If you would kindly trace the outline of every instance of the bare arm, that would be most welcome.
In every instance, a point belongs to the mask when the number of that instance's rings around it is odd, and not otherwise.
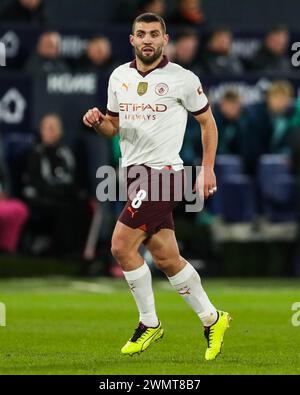
[[[216,178],[214,172],[214,166],[216,154],[218,138],[218,133],[216,124],[212,113],[209,107],[208,110],[203,113],[199,115],[195,116],[195,118],[199,123],[201,127],[202,135],[203,156],[202,163],[203,168],[204,172],[204,197],[207,198],[214,193],[210,191],[216,191]]]
[[[106,137],[110,138],[114,136],[118,133],[119,125],[119,117],[114,117],[109,115],[105,115],[101,113],[101,112],[98,108],[94,107],[94,108],[87,111],[83,118],[83,123],[87,126],[94,129],[96,132],[100,133]]]
[[[202,164],[203,166],[214,167],[218,138],[218,133],[217,128],[212,112],[209,107],[208,110],[194,118],[200,123],[202,134],[203,155]]]

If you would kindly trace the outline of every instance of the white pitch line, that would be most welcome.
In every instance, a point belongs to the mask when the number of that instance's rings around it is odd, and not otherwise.
[[[77,289],[77,290],[86,291],[94,293],[100,293],[107,294],[112,293],[114,292],[114,288],[108,285],[106,285],[94,283],[79,281],[72,281],[71,283],[71,287]]]

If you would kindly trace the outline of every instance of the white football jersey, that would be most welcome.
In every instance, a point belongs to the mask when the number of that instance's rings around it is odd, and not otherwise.
[[[144,74],[136,69],[136,61],[124,64],[115,69],[110,77],[108,88],[108,95],[107,114],[114,116],[119,116],[120,145],[122,157],[122,167],[141,164],[158,169],[171,165],[176,170],[183,168],[183,162],[179,155],[182,145],[187,122],[188,111],[195,115],[199,114],[207,110],[209,106],[207,98],[203,92],[199,78],[193,73],[174,63],[170,62],[165,56],[160,64],[154,69]]]

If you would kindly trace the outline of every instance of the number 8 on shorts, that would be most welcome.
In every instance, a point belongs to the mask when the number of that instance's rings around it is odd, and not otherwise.
[[[140,207],[142,203],[142,202],[146,197],[147,194],[145,190],[141,189],[142,190],[139,190],[132,202],[131,205],[132,207],[136,209]]]

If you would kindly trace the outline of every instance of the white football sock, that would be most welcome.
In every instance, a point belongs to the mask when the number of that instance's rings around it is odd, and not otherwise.
[[[201,284],[201,280],[199,275],[192,265],[186,261],[187,263],[185,267],[179,272],[175,275],[168,278],[171,284],[193,309],[199,317],[202,322],[204,326],[209,326],[213,324],[218,318],[218,314],[215,308],[210,301]]]
[[[123,271],[125,277],[129,285],[132,294],[134,298],[138,308],[140,316],[139,317],[140,322],[149,327],[154,327],[158,326],[159,322],[156,314],[155,307],[154,296],[152,286],[152,279],[151,272],[147,264],[145,262],[142,266],[137,269],[130,271]]]

